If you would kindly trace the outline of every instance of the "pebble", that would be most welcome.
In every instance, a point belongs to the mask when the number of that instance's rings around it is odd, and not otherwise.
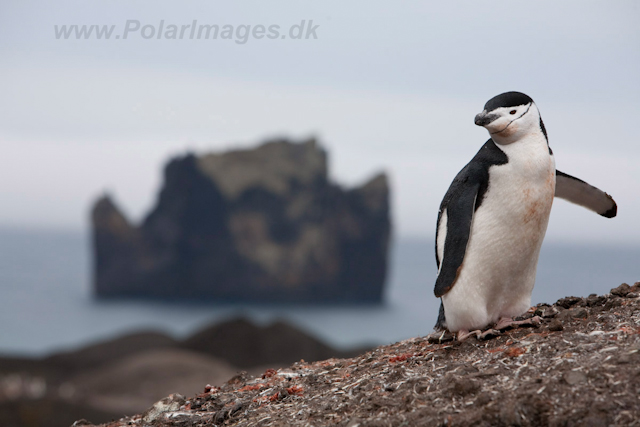
[[[622,283],[621,285],[615,288],[612,288],[610,292],[613,295],[623,297],[627,295],[631,290],[631,287],[626,283]]]
[[[586,382],[587,381],[587,377],[584,373],[577,371],[569,371],[564,373],[563,378],[564,381],[571,386]]]
[[[561,321],[557,319],[555,319],[550,322],[548,327],[549,329],[549,331],[561,331],[565,328],[564,327]]]
[[[571,312],[572,317],[577,318],[587,318],[588,316],[588,311],[583,307],[577,307],[579,308],[572,309]]]
[[[582,298],[578,297],[570,296],[568,297],[562,298],[557,301],[556,304],[557,305],[566,309],[570,308],[572,306],[581,302]]]

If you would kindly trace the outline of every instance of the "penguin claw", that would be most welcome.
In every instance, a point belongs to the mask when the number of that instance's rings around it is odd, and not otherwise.
[[[501,335],[501,331],[491,328],[477,335],[478,340],[487,340]]]
[[[474,336],[478,339],[481,334],[480,330],[469,331],[461,330],[457,332],[457,341],[462,342],[468,339],[469,337]]]
[[[445,330],[441,331],[437,331],[427,336],[427,341],[432,344],[441,344],[445,342],[453,341],[454,337],[452,333],[445,329]]]

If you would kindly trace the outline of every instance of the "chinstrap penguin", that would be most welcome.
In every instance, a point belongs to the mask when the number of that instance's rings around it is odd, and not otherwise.
[[[435,330],[457,332],[460,340],[474,331],[480,337],[479,330],[497,323],[497,329],[516,323],[512,318],[523,314],[529,309],[540,249],[545,234],[554,197],[559,197],[587,208],[609,219],[617,214],[617,205],[609,195],[583,181],[556,170],[554,158],[538,108],[530,97],[520,92],[507,92],[490,99],[475,119],[475,124],[488,130],[490,138],[467,165],[457,175],[443,198],[438,214],[436,234],[436,259],[438,270],[434,293],[442,301]]]

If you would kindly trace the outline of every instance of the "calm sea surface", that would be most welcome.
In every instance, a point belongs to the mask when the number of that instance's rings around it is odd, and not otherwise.
[[[212,322],[238,316],[247,316],[262,324],[278,319],[284,319],[341,348],[365,344],[382,344],[429,333],[435,321],[439,304],[432,292],[436,272],[432,240],[400,240],[394,245],[385,305],[371,307],[322,306],[318,307],[230,306],[182,304],[136,301],[99,302],[92,299],[90,289],[90,255],[88,237],[83,233],[0,230],[0,353],[40,355],[63,349],[80,346],[91,341],[109,338],[129,331],[145,329],[164,331],[178,337],[186,335]],[[591,293],[603,294],[623,282],[631,283],[640,280],[640,246],[565,245],[546,243],[542,250],[533,302],[552,302],[566,295],[586,296]]]

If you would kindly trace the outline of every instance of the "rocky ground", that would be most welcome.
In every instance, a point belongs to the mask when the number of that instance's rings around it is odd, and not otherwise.
[[[640,281],[632,286],[624,284],[604,296],[566,297],[551,305],[539,304],[524,317],[540,316],[543,322],[537,327],[511,329],[482,341],[472,338],[462,342],[454,340],[442,342],[433,337],[416,338],[379,348],[350,359],[331,359],[313,363],[300,361],[286,369],[268,370],[261,376],[237,375],[220,387],[206,386],[201,394],[187,398],[176,394],[167,397],[142,414],[102,425],[106,427],[135,426],[312,426],[333,425],[353,427],[360,426],[514,425],[523,426],[581,426],[640,425]],[[75,426],[92,424],[81,419]]]

